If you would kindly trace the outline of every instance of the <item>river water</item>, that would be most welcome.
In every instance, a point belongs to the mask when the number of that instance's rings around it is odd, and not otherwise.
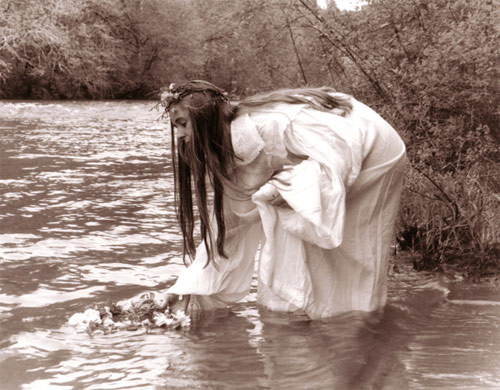
[[[24,389],[399,389],[500,389],[500,293],[498,287],[474,285],[437,275],[415,274],[398,262],[390,274],[388,306],[378,314],[349,313],[322,322],[264,311],[255,305],[255,284],[248,298],[226,310],[196,314],[189,329],[149,333],[143,329],[105,334],[87,334],[67,324],[72,314],[153,289],[164,289],[171,285],[183,266],[180,258],[181,240],[174,215],[168,127],[150,102],[32,102],[2,101],[0,107],[0,389]]]

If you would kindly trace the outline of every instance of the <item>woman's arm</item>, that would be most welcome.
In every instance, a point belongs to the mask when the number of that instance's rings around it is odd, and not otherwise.
[[[207,253],[203,242],[198,246],[195,258],[188,268],[182,271],[175,284],[166,291],[166,299],[172,302],[176,302],[176,296],[193,295],[196,302],[205,309],[223,307],[230,303],[235,302],[243,298],[249,291],[254,269],[254,259],[263,234],[259,217],[256,207],[252,202],[250,196],[244,197],[227,190],[224,200],[224,216],[226,223],[226,233],[224,249],[227,257],[216,255],[214,260],[207,265]]]
[[[280,120],[281,116],[271,116],[271,123],[264,114],[256,120],[261,133],[280,131],[277,135],[267,134],[262,138],[275,140],[281,139],[287,150],[289,156],[300,156],[291,169],[285,170],[264,186],[253,196],[256,202],[264,201],[276,206],[283,204],[281,197],[292,210],[279,209],[281,223],[285,225],[287,230],[307,241],[324,248],[334,248],[342,243],[345,214],[345,202],[348,189],[354,183],[361,169],[363,135],[361,130],[350,121],[337,115],[308,109],[302,111],[297,113],[286,125],[273,123],[273,120]],[[268,147],[267,149],[277,150],[281,149]]]

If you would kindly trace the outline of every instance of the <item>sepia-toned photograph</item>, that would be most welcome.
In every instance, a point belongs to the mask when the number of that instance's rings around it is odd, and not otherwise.
[[[500,2],[496,0],[0,0],[0,390],[500,390]]]

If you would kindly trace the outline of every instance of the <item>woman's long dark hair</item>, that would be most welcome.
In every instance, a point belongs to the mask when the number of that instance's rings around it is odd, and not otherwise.
[[[301,104],[309,106],[314,109],[322,111],[330,111],[336,109],[340,109],[343,115],[351,111],[352,107],[349,96],[337,93],[334,89],[327,87],[321,87],[319,88],[311,88],[281,89],[262,93],[243,99],[236,108],[235,113],[237,115],[243,112],[248,112],[254,109],[280,103],[293,104]]]
[[[284,89],[260,94],[244,99],[233,107],[225,98],[222,90],[210,83],[203,81],[192,81],[172,89],[165,106],[167,110],[176,104],[181,104],[188,110],[193,128],[193,133],[189,142],[180,141],[176,151],[174,127],[171,127],[172,141],[172,157],[175,185],[175,199],[177,214],[183,236],[183,257],[195,257],[196,248],[194,239],[195,219],[193,211],[193,189],[194,189],[200,223],[200,231],[207,253],[207,265],[214,260],[215,254],[225,257],[224,245],[226,230],[224,215],[224,190],[227,185],[235,186],[231,183],[231,174],[234,170],[236,157],[233,149],[231,135],[231,121],[239,114],[263,107],[280,103],[308,105],[312,108],[323,111],[341,109],[343,115],[352,109],[349,97],[342,95],[335,95],[333,89],[325,87],[320,88]],[[214,226],[209,213],[207,177],[213,189],[213,210],[217,230],[213,231]],[[214,243],[214,232],[216,236]]]
[[[200,231],[201,237],[204,241],[208,257],[207,264],[214,259],[214,241],[217,252],[220,256],[225,256],[224,247],[225,227],[223,197],[224,191],[224,182],[230,180],[230,174],[234,165],[234,154],[231,138],[230,124],[234,116],[229,102],[222,98],[221,90],[209,83],[201,81],[193,81],[181,87],[194,91],[184,96],[180,102],[188,110],[193,128],[191,139],[187,144],[180,143],[175,152],[174,129],[172,125],[172,156],[177,155],[177,159],[173,158],[177,215],[183,235],[183,257],[187,256],[194,258],[196,248],[194,238],[195,219],[193,211],[193,189],[195,194],[200,224]],[[207,177],[213,189],[213,210],[217,227],[215,242],[213,228],[209,210]]]

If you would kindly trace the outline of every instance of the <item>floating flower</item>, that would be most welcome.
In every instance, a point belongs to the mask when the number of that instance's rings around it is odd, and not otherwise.
[[[72,316],[69,321],[69,324],[72,325],[77,326],[93,324],[101,324],[101,317],[99,313],[99,311],[92,309],[88,309],[83,313],[77,313]]]
[[[68,325],[77,326],[81,325],[85,322],[83,320],[84,318],[84,314],[82,313],[74,313],[76,314],[72,315],[68,322],[70,324]]]
[[[165,306],[160,298],[164,298],[162,294],[147,293],[142,295],[137,299],[130,299],[115,305],[103,307],[99,310],[89,309],[82,313],[75,313],[68,321],[69,324],[85,330],[89,333],[101,332],[106,333],[114,332],[118,330],[136,330],[142,327],[150,328],[159,327],[170,329],[186,328],[190,326],[191,320],[189,316],[183,311],[179,310],[175,313],[171,313],[167,309],[164,313],[161,308]]]
[[[175,315],[176,320],[179,322],[180,327],[189,327],[191,323],[191,318],[185,314],[185,312],[181,310],[178,310]]]
[[[117,324],[112,320],[113,319],[108,317],[103,320],[102,325],[105,327],[111,328],[115,326]]]
[[[153,317],[154,323],[156,326],[160,327],[166,325],[169,319],[164,313],[156,312],[155,312]]]

